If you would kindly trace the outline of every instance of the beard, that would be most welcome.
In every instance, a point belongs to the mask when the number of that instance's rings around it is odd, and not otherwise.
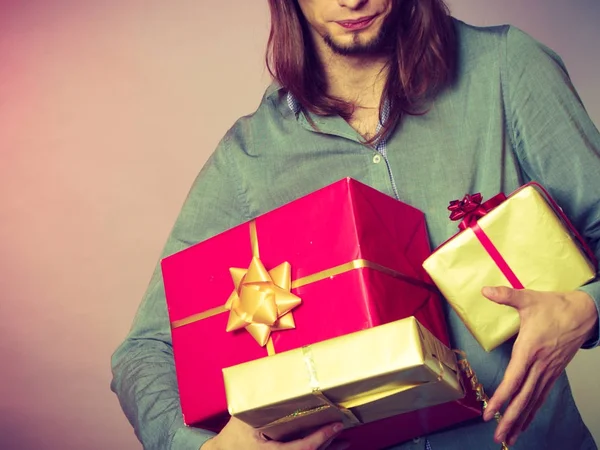
[[[369,56],[383,54],[389,52],[392,47],[392,36],[390,22],[390,16],[384,22],[378,31],[377,35],[372,38],[368,41],[361,41],[360,36],[360,30],[353,34],[351,43],[346,43],[342,44],[336,41],[329,35],[325,35],[323,39],[327,46],[335,53],[342,56]]]

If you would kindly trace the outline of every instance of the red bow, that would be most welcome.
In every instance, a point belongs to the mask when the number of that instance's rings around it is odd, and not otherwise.
[[[452,221],[463,220],[458,224],[459,229],[463,230],[473,225],[482,217],[506,200],[506,196],[502,193],[500,193],[483,203],[482,202],[482,193],[478,193],[471,195],[467,194],[462,200],[455,200],[451,201],[447,209],[451,211],[450,218]]]

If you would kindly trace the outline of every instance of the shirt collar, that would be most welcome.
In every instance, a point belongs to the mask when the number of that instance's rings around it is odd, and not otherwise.
[[[301,109],[301,105],[299,102],[293,95],[290,91],[287,91],[286,98],[287,104],[290,109],[294,115],[298,115]]]
[[[276,82],[275,82],[268,88],[267,96],[277,95],[281,95],[283,90],[285,93],[285,97],[286,109],[290,112],[297,118],[302,110],[302,106],[300,103],[290,91],[284,90],[284,88]],[[378,133],[389,118],[390,108],[390,101],[386,100],[383,105],[383,108],[381,112],[381,120],[377,128]],[[377,147],[385,146],[387,139],[384,137],[376,143]]]
[[[286,101],[289,108],[294,115],[298,115],[301,110],[301,105],[297,99],[293,95],[290,91],[287,91],[286,96]],[[388,120],[390,111],[390,103],[388,99],[384,103],[381,116],[381,123],[378,125],[381,127]]]

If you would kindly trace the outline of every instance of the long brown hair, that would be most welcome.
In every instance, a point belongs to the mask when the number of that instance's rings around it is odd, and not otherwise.
[[[453,23],[448,9],[443,0],[392,0],[394,4],[389,23],[396,29],[391,30],[389,73],[379,108],[381,117],[385,100],[390,100],[389,116],[380,132],[367,142],[371,143],[394,128],[404,114],[422,114],[427,104],[437,93],[451,82],[454,74],[456,53]],[[316,54],[312,49],[312,41],[308,26],[296,0],[269,0],[271,15],[271,27],[267,46],[266,61],[269,72],[276,81],[293,95],[303,108],[317,115],[329,115],[338,114],[347,119],[352,115],[354,108],[352,104],[327,94],[327,83]]]

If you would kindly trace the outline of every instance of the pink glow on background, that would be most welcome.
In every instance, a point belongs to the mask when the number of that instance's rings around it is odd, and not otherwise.
[[[160,251],[193,178],[224,132],[238,116],[253,111],[269,79],[263,66],[263,51],[268,29],[267,2],[259,2],[249,11],[247,2],[239,0],[165,2],[155,0],[83,2],[73,0],[33,1],[0,0],[0,205],[0,283],[1,295],[0,357],[2,361],[0,392],[0,449],[141,449],[110,390],[110,355],[126,333]],[[595,124],[600,124],[600,4],[595,0],[528,0],[526,10],[521,0],[456,0],[449,2],[456,16],[477,24],[514,23],[557,51],[563,58]],[[595,375],[600,369],[597,353],[580,353],[569,370],[577,400],[585,419],[600,442],[600,400]]]

